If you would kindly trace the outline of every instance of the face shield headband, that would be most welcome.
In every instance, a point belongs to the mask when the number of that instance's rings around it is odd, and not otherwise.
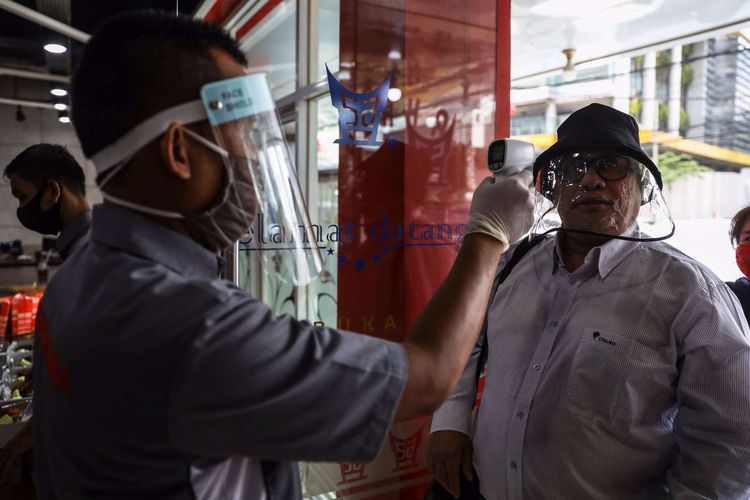
[[[665,240],[674,234],[675,226],[657,182],[649,170],[635,159],[614,153],[599,155],[592,158],[580,153],[573,153],[552,158],[549,164],[540,169],[535,180],[535,221],[529,237],[540,236],[560,231],[632,241],[651,242]],[[596,188],[589,183],[593,180],[590,176],[596,176],[593,181]]]
[[[100,178],[102,188],[127,165],[131,158],[151,141],[159,137],[175,122],[184,125],[209,120],[216,143],[184,127],[183,132],[223,158],[227,174],[227,184],[220,205],[201,213],[200,217],[213,216],[212,225],[226,228],[231,223],[230,231],[222,231],[235,242],[249,231],[249,241],[258,241],[263,238],[253,238],[253,228],[246,222],[239,235],[236,228],[240,222],[239,212],[252,219],[256,218],[272,227],[290,228],[283,237],[251,250],[261,253],[265,264],[264,270],[298,286],[306,284],[316,277],[322,267],[322,260],[293,164],[289,155],[274,102],[264,74],[252,74],[207,84],[201,89],[201,98],[164,110],[142,122],[117,140],[90,158]],[[188,220],[192,215],[156,209],[113,197],[103,192],[105,200],[139,211],[158,216]]]

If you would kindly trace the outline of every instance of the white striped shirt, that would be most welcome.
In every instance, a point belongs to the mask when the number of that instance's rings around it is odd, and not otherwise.
[[[613,240],[589,252],[582,267],[569,274],[558,259],[554,236],[531,249],[501,286],[491,306],[488,325],[489,353],[484,394],[472,434],[470,422],[478,348],[474,353],[454,394],[434,415],[432,430],[456,430],[473,435],[474,457],[483,495],[489,500],[564,498],[577,499],[750,498],[750,346],[748,326],[735,296],[710,270],[664,243],[648,243]]]

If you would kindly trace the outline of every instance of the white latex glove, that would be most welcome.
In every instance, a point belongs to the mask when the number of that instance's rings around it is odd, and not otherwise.
[[[465,234],[476,233],[482,233],[492,237],[507,245],[517,240],[530,229],[533,222],[533,200],[529,185],[532,179],[532,174],[526,170],[511,176],[486,177],[475,191],[473,197]]]

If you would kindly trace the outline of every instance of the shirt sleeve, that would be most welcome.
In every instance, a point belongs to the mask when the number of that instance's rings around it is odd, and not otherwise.
[[[667,480],[673,497],[678,499],[711,498],[750,498],[750,385],[750,344],[748,340],[748,326],[734,297],[724,284],[709,281],[702,290],[697,290],[686,303],[674,326],[678,345],[680,373],[677,389],[677,414],[674,421],[674,435],[679,449],[676,464],[669,470]]]
[[[461,432],[471,437],[471,424],[474,402],[477,396],[476,373],[481,351],[481,347],[484,340],[484,334],[480,334],[467,362],[466,368],[462,374],[455,389],[449,397],[432,416],[431,433],[448,430]],[[514,244],[501,257],[495,276],[499,275],[507,263],[509,255],[513,255],[518,244]],[[489,297],[492,305],[498,297],[497,292],[494,297]]]
[[[448,399],[433,413],[431,428],[431,433],[448,430],[460,432],[471,436],[471,420],[474,401],[476,397],[476,387],[475,383],[476,371],[480,355],[483,336],[481,335],[470,356],[465,369],[455,389]]]
[[[174,374],[168,419],[170,438],[175,447],[186,452],[215,456],[246,455],[267,459],[318,461],[369,461],[375,457],[384,440],[403,390],[408,370],[408,361],[404,349],[398,344],[367,336],[311,325],[286,316],[275,317],[265,305],[238,291],[204,314],[205,319]]]

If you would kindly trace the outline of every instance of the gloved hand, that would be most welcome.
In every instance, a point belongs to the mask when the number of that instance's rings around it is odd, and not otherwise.
[[[511,176],[486,177],[475,190],[472,200],[469,218],[467,222],[465,234],[482,233],[492,237],[507,245],[519,239],[523,234],[529,230],[533,222],[533,201],[529,185],[533,176],[527,170]]]

